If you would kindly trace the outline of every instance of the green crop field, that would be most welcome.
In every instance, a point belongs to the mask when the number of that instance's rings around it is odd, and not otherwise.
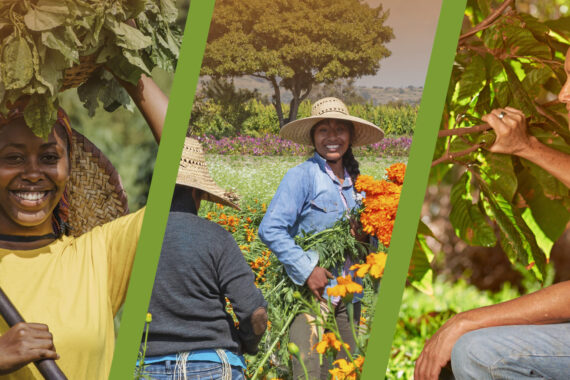
[[[213,155],[207,155],[207,162],[211,175],[218,185],[225,189],[231,189],[235,191],[244,199],[257,199],[263,202],[269,202],[286,172],[291,168],[305,161],[308,157],[281,156],[277,157],[257,156]],[[407,161],[403,157],[374,158],[358,158],[360,165],[361,173],[370,175],[377,179],[383,178],[385,169],[394,163]]]

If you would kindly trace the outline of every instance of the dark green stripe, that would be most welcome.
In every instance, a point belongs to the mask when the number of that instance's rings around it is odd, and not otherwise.
[[[132,378],[157,265],[161,247],[182,149],[191,111],[214,4],[214,0],[191,1],[179,58],[170,95],[170,100],[163,134],[157,157],[142,229],[120,328],[110,375],[110,379],[123,380]]]
[[[437,132],[440,124],[446,94],[463,16],[465,10],[466,0],[443,0],[423,94],[415,129],[403,190],[391,241],[385,273],[382,280],[375,312],[375,316],[365,362],[362,380],[373,380],[383,378],[388,363],[389,356],[410,261],[413,245],[425,192],[431,162],[434,152]]]

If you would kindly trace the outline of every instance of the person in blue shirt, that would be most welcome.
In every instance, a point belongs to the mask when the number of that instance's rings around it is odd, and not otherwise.
[[[288,275],[295,284],[306,286],[320,302],[323,311],[335,313],[343,341],[354,347],[354,343],[345,306],[339,299],[331,298],[334,310],[328,310],[325,293],[325,288],[337,285],[333,273],[318,265],[318,254],[311,250],[305,251],[293,241],[295,236],[304,232],[318,232],[330,227],[357,206],[357,195],[353,185],[359,173],[359,165],[352,153],[351,147],[375,143],[381,140],[385,134],[380,128],[365,120],[349,115],[347,107],[341,100],[334,98],[324,98],[313,104],[311,116],[288,123],[281,129],[280,136],[298,143],[315,146],[315,153],[310,159],[288,171],[279,186],[260,225],[259,237],[276,255],[285,268]],[[307,367],[310,378],[329,378],[328,368],[319,364],[319,356],[312,348],[318,341],[317,330],[309,315],[302,314],[296,317],[290,329],[290,340],[299,346],[301,355]],[[361,294],[354,297],[355,321],[359,320]],[[303,372],[299,362],[293,361],[293,376],[296,380]],[[348,259],[337,275],[348,274],[351,264]]]

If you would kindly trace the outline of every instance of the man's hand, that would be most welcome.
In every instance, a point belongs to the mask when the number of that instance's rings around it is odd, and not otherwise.
[[[55,350],[52,335],[49,331],[48,326],[44,324],[30,323],[18,323],[11,328],[4,334],[0,338],[0,374],[6,374],[15,371],[31,362],[43,359],[58,359],[59,357]]]
[[[531,149],[531,139],[527,133],[526,119],[524,115],[521,111],[511,107],[507,107],[503,109],[495,109],[489,114],[482,117],[482,120],[488,123],[493,129],[496,135],[496,139],[494,143],[488,150],[495,153],[511,154],[518,155]]]
[[[416,362],[414,376],[414,380],[437,380],[442,368],[445,367],[450,360],[453,347],[459,338],[469,330],[464,327],[464,323],[461,319],[461,315],[456,315],[446,322],[426,343],[420,356]]]
[[[317,299],[321,301],[325,301],[322,296],[324,289],[328,283],[329,279],[333,279],[334,277],[329,271],[321,267],[316,266],[311,273],[307,279],[306,284]]]

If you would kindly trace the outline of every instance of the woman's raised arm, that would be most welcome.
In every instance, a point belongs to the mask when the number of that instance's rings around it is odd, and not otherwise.
[[[120,81],[135,103],[147,122],[157,143],[159,144],[161,137],[168,104],[168,98],[150,77],[143,75],[136,86],[124,81]]]

